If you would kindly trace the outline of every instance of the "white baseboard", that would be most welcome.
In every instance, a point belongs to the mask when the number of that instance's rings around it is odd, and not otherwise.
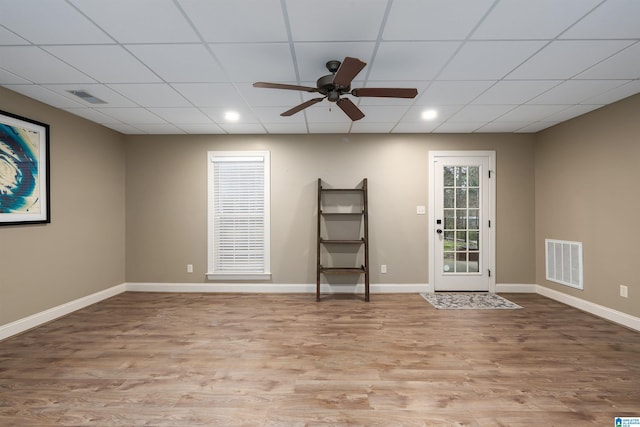
[[[316,284],[279,284],[227,283],[138,283],[126,283],[126,290],[136,292],[191,292],[246,293],[316,293]],[[370,284],[370,293],[414,293],[427,292],[429,288],[428,284]],[[339,285],[321,284],[321,292],[326,294],[349,293],[364,293],[364,284],[350,285]]]
[[[0,325],[0,341],[46,323],[68,314],[126,291],[126,284],[121,284],[52,308],[18,320],[4,325]]]
[[[536,293],[537,285],[533,284],[496,284],[496,293]]]
[[[536,285],[536,293],[563,303],[578,309],[638,331],[640,331],[640,318],[594,303],[542,286]]]

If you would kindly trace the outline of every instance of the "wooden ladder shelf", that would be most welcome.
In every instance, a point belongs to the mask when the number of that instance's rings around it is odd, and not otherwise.
[[[370,300],[369,283],[369,249],[368,226],[368,194],[367,181],[365,177],[358,188],[331,188],[323,186],[322,179],[318,178],[317,207],[317,264],[316,301],[320,301],[322,276],[332,274],[353,275],[364,275],[365,302]],[[326,259],[333,249],[346,246],[359,246],[364,249],[362,255],[364,259],[360,266],[333,266],[323,265],[323,261],[330,261]],[[348,236],[329,235],[328,223],[340,222],[347,226],[358,226],[357,230],[351,230]],[[334,204],[327,200],[329,194],[333,194]],[[362,253],[362,249],[357,249],[353,253]],[[347,208],[351,210],[343,211]]]

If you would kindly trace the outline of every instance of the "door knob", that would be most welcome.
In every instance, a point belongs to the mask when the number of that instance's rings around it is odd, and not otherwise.
[[[441,229],[437,229],[436,232],[438,234],[442,234],[443,230]]]

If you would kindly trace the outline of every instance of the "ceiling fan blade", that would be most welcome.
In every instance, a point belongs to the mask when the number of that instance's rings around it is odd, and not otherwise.
[[[352,101],[346,98],[341,98],[336,102],[339,107],[347,114],[352,121],[356,121],[362,119],[365,115]]]
[[[295,107],[280,114],[282,116],[290,116],[296,113],[325,99],[325,97],[321,97],[319,98],[315,98],[307,101]]]
[[[413,88],[359,88],[351,90],[351,95],[358,97],[381,97],[404,98],[414,98],[418,95],[417,89]]]
[[[262,88],[280,89],[295,90],[309,92],[318,92],[318,89],[313,87],[294,85],[274,83],[262,82],[257,82],[253,84],[253,87]]]
[[[333,81],[333,85],[340,87],[348,87],[352,81],[356,76],[366,65],[366,63],[356,58],[350,57],[345,57],[343,62],[342,62],[335,75]]]

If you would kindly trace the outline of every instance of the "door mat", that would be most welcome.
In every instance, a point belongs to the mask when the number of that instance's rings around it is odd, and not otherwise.
[[[498,295],[492,293],[476,292],[436,292],[434,293],[420,293],[422,297],[437,309],[521,309],[522,307]]]

